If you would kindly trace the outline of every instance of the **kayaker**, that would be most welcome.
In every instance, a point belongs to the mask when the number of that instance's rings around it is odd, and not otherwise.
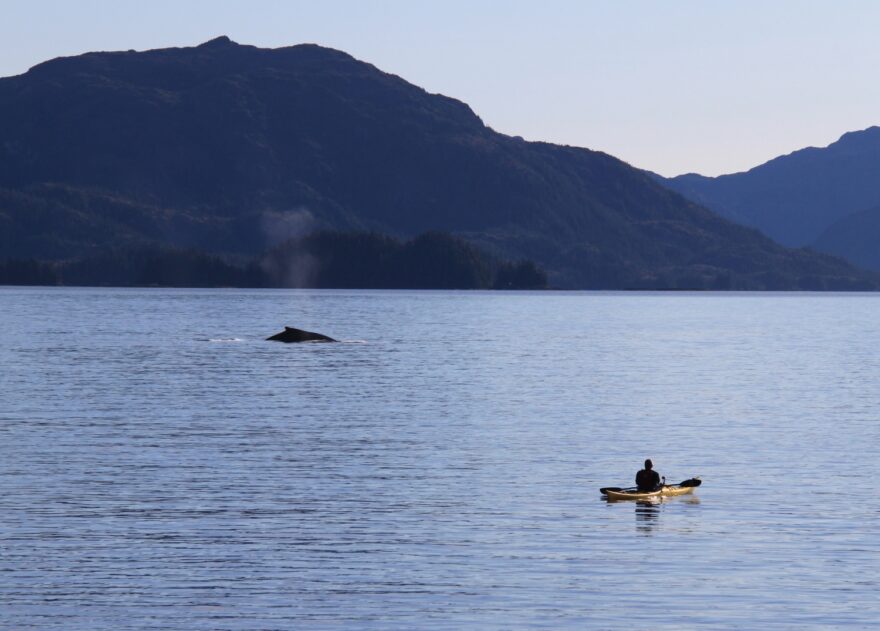
[[[640,470],[636,475],[635,481],[639,491],[646,492],[650,492],[658,490],[661,486],[661,480],[659,474],[653,470],[653,464],[650,459],[646,459],[644,465],[644,469]]]

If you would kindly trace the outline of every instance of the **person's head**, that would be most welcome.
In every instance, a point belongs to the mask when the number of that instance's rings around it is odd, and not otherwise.
[[[653,464],[651,460],[650,459],[646,459],[644,464],[644,468],[647,470],[652,470],[653,466]]]

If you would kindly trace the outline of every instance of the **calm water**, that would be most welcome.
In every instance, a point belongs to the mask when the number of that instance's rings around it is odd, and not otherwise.
[[[41,630],[385,628],[867,628],[880,617],[880,516],[877,481],[880,440],[880,295],[748,295],[30,289],[5,288],[0,297],[0,628]],[[646,456],[673,482],[698,474],[705,480],[694,498],[675,498],[655,506],[603,502],[597,487],[628,484]],[[340,344],[284,345],[260,341],[286,324],[323,332],[346,341]]]

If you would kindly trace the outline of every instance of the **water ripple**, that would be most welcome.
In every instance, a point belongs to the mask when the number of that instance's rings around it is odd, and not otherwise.
[[[840,491],[868,488],[880,438],[878,295],[703,295],[429,292],[0,289],[0,613],[0,628],[81,630],[359,628],[804,628],[871,627],[880,613],[875,597],[880,577],[880,511],[869,498]],[[628,483],[642,459],[651,456],[669,479],[704,476],[698,495],[647,505],[601,502],[597,487]],[[326,332],[348,344],[272,345],[262,339],[285,324]]]

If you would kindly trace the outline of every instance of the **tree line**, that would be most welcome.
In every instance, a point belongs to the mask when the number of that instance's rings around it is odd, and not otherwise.
[[[290,240],[260,256],[248,259],[224,257],[200,251],[151,246],[114,250],[91,256],[62,261],[8,259],[0,262],[0,285],[133,286],[192,287],[365,288],[410,289],[540,289],[548,287],[547,273],[532,261],[508,261],[489,255],[461,238],[443,232],[428,232],[407,241],[376,233],[319,232],[308,236]]]

